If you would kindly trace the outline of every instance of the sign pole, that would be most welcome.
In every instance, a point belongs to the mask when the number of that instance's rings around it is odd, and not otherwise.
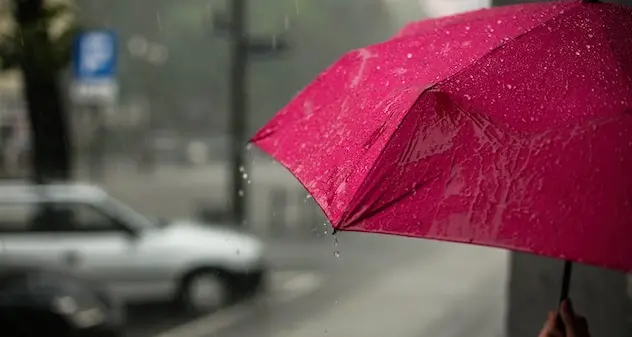
[[[245,154],[246,130],[247,122],[246,118],[247,104],[248,100],[246,86],[248,59],[248,40],[245,33],[246,29],[246,0],[231,0],[231,58],[230,89],[230,126],[231,132],[230,173],[232,185],[230,189],[231,201],[231,217],[236,225],[242,226],[246,219],[247,194],[245,181],[243,175],[246,169]]]
[[[95,130],[89,140],[87,157],[90,176],[94,179],[102,178],[106,152],[105,146],[106,142],[105,115],[107,108],[117,103],[118,87],[116,77],[118,46],[115,32],[103,29],[82,31],[76,36],[73,63],[74,76],[71,90],[71,96],[75,104],[80,107],[79,111],[90,114],[90,119]]]

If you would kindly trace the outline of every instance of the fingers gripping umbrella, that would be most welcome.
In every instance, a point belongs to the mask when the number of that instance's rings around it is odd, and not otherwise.
[[[559,258],[566,261],[562,298],[567,296],[572,260],[632,272],[632,205],[632,34],[632,12],[628,7],[611,4],[567,1],[502,7],[407,25],[395,39],[348,53],[321,74],[254,136],[252,141],[290,170],[314,197],[336,230],[371,232],[492,246]]]

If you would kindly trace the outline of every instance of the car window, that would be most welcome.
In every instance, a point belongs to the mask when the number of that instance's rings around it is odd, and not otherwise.
[[[58,203],[48,202],[36,205],[32,205],[31,213],[25,217],[24,221],[29,232],[73,232],[77,231],[81,232],[86,231],[116,231],[121,230],[120,224],[107,214],[92,205],[85,203]]]
[[[8,203],[4,204],[0,204],[0,232],[21,232],[26,230],[36,207],[32,204],[22,203]]]
[[[66,203],[64,204],[56,204],[55,207],[56,212],[63,218],[68,217],[72,223],[74,231],[115,231],[120,230],[120,227],[114,219],[104,212],[90,204],[82,203]]]

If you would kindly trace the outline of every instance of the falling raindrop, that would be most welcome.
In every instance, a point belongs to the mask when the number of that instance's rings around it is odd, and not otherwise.
[[[337,235],[334,234],[333,236],[334,238],[334,256],[335,258],[339,258],[341,257],[341,253],[339,249],[339,243]]]
[[[244,166],[240,166],[239,169],[239,171],[243,173],[244,171],[245,173],[245,169]]]
[[[242,175],[242,178],[245,180],[249,179],[248,178],[248,174],[244,172]]]
[[[244,195],[244,191],[243,190],[239,190],[238,193],[240,197],[243,197]]]
[[[287,14],[284,18],[284,28],[287,30],[291,29],[290,28],[290,19],[288,15]]]

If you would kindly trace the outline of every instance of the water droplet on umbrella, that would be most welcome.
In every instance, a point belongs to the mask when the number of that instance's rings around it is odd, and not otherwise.
[[[412,53],[408,53],[407,56],[408,59],[412,58],[413,54]]]

